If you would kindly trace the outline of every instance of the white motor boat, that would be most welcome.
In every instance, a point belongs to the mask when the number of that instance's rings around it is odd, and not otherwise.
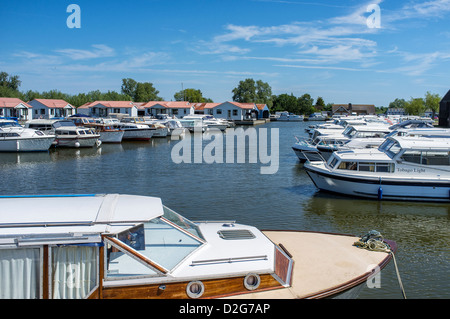
[[[70,120],[61,120],[59,119],[55,120],[37,119],[28,121],[25,125],[25,127],[42,130],[46,134],[55,135],[55,140],[53,145],[57,147],[68,147],[72,148],[100,146],[101,142],[99,139],[100,135],[88,128],[80,127],[76,126],[74,122]]]
[[[297,115],[292,113],[286,112],[288,111],[285,111],[281,112],[276,112],[275,117],[276,115],[277,121],[289,121],[300,122],[304,120],[304,116],[302,115]]]
[[[183,121],[192,120],[196,121],[198,123],[200,122],[202,126],[206,126],[206,129],[218,129],[222,131],[225,131],[230,125],[227,120],[217,119],[215,118],[211,115],[192,114],[190,114],[192,115],[187,115],[183,117]],[[199,126],[199,123],[194,125]]]
[[[397,247],[395,242],[384,240],[380,234],[372,232],[362,237],[307,231],[261,231],[255,227],[230,221],[218,221],[192,222],[163,205],[160,198],[143,196],[111,194],[103,195],[75,195],[0,196],[0,225],[2,232],[0,239],[0,283],[0,298],[5,299],[166,299],[241,298],[269,299],[350,297],[392,260]],[[378,244],[379,249],[370,250],[369,239]]]
[[[25,128],[13,120],[4,119],[0,119],[0,152],[25,152],[44,151],[48,151],[55,139],[55,135],[45,135],[42,131],[29,128]]]
[[[450,138],[433,138],[422,136],[391,136],[377,149],[357,149],[334,152],[327,162],[321,161],[308,162],[304,166],[309,176],[316,186],[321,190],[353,196],[380,199],[404,200],[413,201],[429,201],[450,202]]]
[[[298,140],[292,147],[301,162],[310,161],[314,161],[327,160],[333,152],[337,150],[357,148],[376,148],[384,141],[386,137],[391,131],[387,125],[357,125],[355,126],[347,126],[340,135],[341,130],[329,129],[317,129],[313,135],[315,137],[311,139]]]
[[[145,122],[144,118],[134,117],[124,117],[117,125],[120,129],[124,131],[123,140],[144,141],[148,141],[153,137],[154,131]]]
[[[325,121],[327,118],[328,117],[320,113],[314,113],[312,114],[308,117],[308,121]]]
[[[103,143],[121,143],[124,133],[124,131],[116,127],[111,124],[107,124],[102,121],[102,119],[93,118],[77,117],[69,117],[75,124],[75,125],[93,129],[96,133],[100,135],[99,140]]]
[[[338,134],[340,135],[323,135],[317,136],[314,140],[308,139],[297,139],[297,141],[292,147],[300,162],[303,163],[307,161],[318,161],[327,160],[333,151],[337,150],[339,145],[344,145],[344,143],[348,141],[348,137]]]
[[[81,148],[99,146],[101,145],[100,134],[98,134],[92,129],[84,127],[77,126],[71,121],[59,121],[53,124],[54,130],[54,134],[56,135],[55,142],[55,146],[58,147]]]

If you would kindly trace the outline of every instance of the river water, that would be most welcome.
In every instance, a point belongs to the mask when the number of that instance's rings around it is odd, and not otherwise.
[[[431,299],[450,298],[450,243],[450,205],[446,204],[367,200],[338,196],[318,191],[307,175],[291,148],[296,141],[294,136],[305,137],[305,127],[313,122],[273,122],[248,128],[256,131],[260,138],[265,129],[278,139],[272,144],[268,138],[268,155],[279,153],[278,170],[273,174],[261,174],[261,168],[269,166],[260,155],[255,163],[250,163],[248,153],[244,163],[232,163],[224,158],[223,163],[195,163],[194,154],[191,163],[175,163],[172,152],[182,141],[169,138],[155,138],[148,142],[124,142],[120,144],[104,144],[94,149],[52,149],[47,153],[0,153],[0,195],[31,194],[72,194],[115,193],[147,195],[161,197],[164,204],[192,220],[233,220],[240,223],[253,225],[261,229],[305,230],[362,235],[371,230],[377,230],[386,238],[396,241],[399,247],[395,256],[403,285],[407,297]],[[381,272],[381,284],[379,288],[365,287],[359,296],[364,299],[403,299],[393,261]],[[203,140],[204,150],[214,142],[220,139]],[[192,144],[203,138],[192,137]]]

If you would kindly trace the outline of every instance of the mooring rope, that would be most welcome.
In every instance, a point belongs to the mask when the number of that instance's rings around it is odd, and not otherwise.
[[[407,299],[400,275],[398,267],[396,260],[395,255],[389,244],[385,242],[382,235],[377,231],[373,230],[364,235],[359,240],[354,243],[354,246],[372,251],[385,252],[391,254],[393,259],[396,272],[400,288],[404,299]]]

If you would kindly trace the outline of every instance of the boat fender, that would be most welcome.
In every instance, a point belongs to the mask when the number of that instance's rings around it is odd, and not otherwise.
[[[383,195],[383,190],[381,186],[378,188],[378,199],[381,200]]]
[[[80,143],[79,142],[75,142],[74,146],[77,148],[81,147],[80,146]]]

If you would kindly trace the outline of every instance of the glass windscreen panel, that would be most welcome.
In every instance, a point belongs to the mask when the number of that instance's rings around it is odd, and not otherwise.
[[[162,274],[150,266],[144,260],[149,260],[167,270],[171,270],[190,254],[204,243],[200,238],[201,234],[196,225],[172,211],[167,209],[164,214],[164,218],[157,218],[118,234],[117,239],[128,247],[126,249],[109,244],[107,254],[107,274],[108,278],[117,278],[141,276],[161,276]]]

